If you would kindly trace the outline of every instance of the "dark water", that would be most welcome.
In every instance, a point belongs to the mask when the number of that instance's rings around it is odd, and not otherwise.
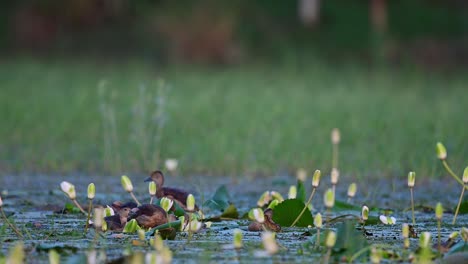
[[[95,176],[77,175],[73,176],[41,175],[9,175],[0,177],[0,189],[4,203],[4,210],[8,213],[14,213],[12,218],[25,235],[24,240],[28,263],[47,263],[48,259],[47,250],[52,247],[59,249],[63,260],[69,260],[84,255],[90,247],[105,250],[108,260],[118,259],[129,249],[140,251],[149,251],[151,247],[132,246],[132,240],[137,239],[135,235],[127,235],[120,236],[108,231],[94,243],[94,232],[84,233],[85,217],[81,215],[55,214],[69,201],[59,189],[59,183],[64,180],[75,184],[79,201],[82,205],[86,205],[86,189],[89,182],[96,183],[96,196],[95,203],[104,205],[116,200],[129,201],[130,197],[120,186],[120,176]],[[247,231],[248,220],[214,222],[211,228],[194,235],[189,243],[186,233],[179,233],[174,241],[165,241],[172,251],[174,262],[194,263],[199,262],[251,262],[256,261],[282,263],[318,261],[322,256],[322,252],[312,248],[310,244],[311,239],[307,228],[284,228],[277,236],[277,241],[283,246],[278,254],[267,258],[259,258],[256,253],[262,249],[260,233]],[[183,188],[194,193],[198,202],[209,199],[220,185],[226,185],[230,193],[232,201],[239,211],[241,215],[255,206],[260,195],[267,190],[276,190],[286,197],[289,186],[295,184],[295,178],[290,176],[273,176],[268,178],[192,176],[191,177],[167,176],[166,185]],[[397,225],[373,225],[366,228],[370,234],[367,238],[370,243],[389,244],[401,249],[401,223],[410,222],[411,212],[406,210],[410,207],[409,191],[406,185],[406,179],[400,180],[394,179],[358,181],[358,191],[353,203],[359,206],[363,204],[396,210],[393,215],[397,220]],[[461,189],[451,178],[442,180],[417,181],[415,189],[415,205],[433,206],[441,201],[448,210],[456,205]],[[417,228],[418,232],[431,231],[434,243],[436,240],[436,223],[433,212],[416,211]],[[443,241],[454,231],[459,231],[462,226],[467,226],[468,218],[464,215],[459,217],[456,225],[451,226],[452,214],[445,214],[442,230]],[[147,193],[147,183],[143,182],[144,175],[135,176],[129,175],[133,182],[137,197],[142,201],[149,200]],[[6,254],[8,249],[19,239],[8,227],[0,238],[2,254]],[[244,235],[244,248],[239,251],[224,248],[231,243],[234,228],[240,228]],[[322,198],[324,191],[329,185],[329,179],[324,177],[313,202],[316,211],[323,211]],[[343,176],[337,188],[337,198],[346,201],[346,192],[349,182]],[[359,211],[334,212],[334,216],[345,214],[361,215]],[[412,248],[417,247],[418,239],[411,239]],[[1,226],[5,224],[2,219]]]

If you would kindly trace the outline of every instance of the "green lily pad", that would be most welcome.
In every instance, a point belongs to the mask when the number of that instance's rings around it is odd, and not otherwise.
[[[341,256],[345,256],[350,257],[362,249],[368,246],[368,242],[361,231],[356,230],[356,220],[349,220],[339,225],[337,229],[337,240],[334,249],[334,254],[337,254]]]
[[[166,229],[173,228],[176,230],[180,230],[181,226],[181,220],[177,220],[172,222],[171,222],[161,225],[158,226],[151,229],[147,232],[146,231],[146,236],[153,236],[156,230],[162,230]]]
[[[289,227],[295,220],[299,216],[300,212],[304,209],[305,205],[303,202],[298,199],[287,199],[277,205],[273,210],[273,221],[282,226]],[[294,226],[301,227],[306,227],[313,224],[313,218],[310,211],[307,207],[304,212],[300,218]]]
[[[334,211],[352,210],[358,211],[360,212],[362,208],[359,206],[355,206],[357,205],[350,204],[346,202],[338,200],[335,200],[335,204],[333,208]]]
[[[462,214],[468,214],[468,201],[463,201],[460,205],[459,212],[457,213]],[[455,207],[453,211],[456,211],[456,209]]]
[[[237,219],[239,218],[239,214],[236,207],[232,204],[230,204],[223,212],[221,215],[221,218],[224,218]]]
[[[229,194],[225,185],[221,185],[216,191],[212,198],[204,203],[203,206],[207,207],[211,209],[223,211],[230,205],[230,198]]]
[[[468,243],[466,243],[462,240],[460,241],[450,248],[450,249],[447,253],[447,255],[450,255],[455,253],[464,252],[468,252]]]

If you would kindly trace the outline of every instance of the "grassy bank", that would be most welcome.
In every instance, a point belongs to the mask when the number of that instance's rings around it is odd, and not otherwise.
[[[354,177],[390,175],[403,176],[411,169],[421,174],[436,176],[443,172],[435,157],[435,142],[442,141],[448,147],[450,163],[459,170],[465,167],[468,154],[467,77],[459,76],[446,77],[420,72],[405,73],[389,71],[372,73],[361,67],[309,65],[303,69],[295,66],[265,67],[255,66],[214,69],[196,67],[160,69],[139,64],[114,65],[70,63],[44,63],[23,60],[12,62],[5,62],[0,65],[0,164],[3,172],[108,172],[115,173],[149,171],[159,166],[158,161],[168,158],[178,158],[185,173],[237,174],[247,172],[261,172],[274,173],[284,169],[293,170],[299,167],[329,171],[331,159],[330,130],[337,126],[342,132],[339,166],[343,172]]]

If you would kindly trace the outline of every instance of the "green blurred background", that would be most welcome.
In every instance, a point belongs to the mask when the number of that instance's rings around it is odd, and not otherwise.
[[[24,0],[1,3],[0,13],[0,118],[0,173],[97,173],[112,174],[145,172],[164,167],[164,159],[175,158],[179,160],[181,174],[199,173],[221,175],[294,173],[298,168],[331,170],[330,132],[335,126],[342,131],[339,165],[342,174],[359,179],[366,177],[404,177],[410,169],[424,175],[440,176],[443,172],[435,156],[435,142],[444,141],[449,151],[449,161],[459,173],[466,166],[468,134],[467,102],[468,94],[468,2],[458,0],[435,1],[425,0],[362,0],[228,1],[100,0],[40,1]]]

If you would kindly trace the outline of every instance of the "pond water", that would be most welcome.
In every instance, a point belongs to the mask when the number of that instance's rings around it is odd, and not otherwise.
[[[137,235],[106,232],[95,241],[94,231],[84,233],[85,216],[78,214],[64,214],[58,213],[69,201],[59,189],[60,182],[65,180],[75,184],[79,202],[86,206],[86,189],[89,182],[96,183],[96,195],[95,204],[109,204],[116,200],[128,201],[130,197],[120,186],[120,176],[97,176],[77,175],[69,176],[45,175],[7,175],[0,178],[0,189],[4,204],[4,211],[8,214],[14,214],[11,218],[25,235],[24,242],[27,255],[27,263],[48,263],[48,249],[55,248],[59,250],[63,262],[78,263],[90,247],[104,250],[108,261],[118,260],[129,250],[145,252],[151,250],[150,246],[133,246],[132,241],[137,239]],[[282,248],[278,254],[266,258],[258,256],[258,251],[262,249],[260,233],[247,231],[248,220],[240,219],[228,221],[216,222],[210,228],[194,235],[189,241],[186,233],[179,233],[175,240],[165,241],[173,253],[173,261],[187,263],[210,262],[252,262],[283,263],[319,261],[324,253],[313,246],[314,229],[283,227],[283,231],[277,234],[277,240]],[[230,193],[231,201],[242,215],[255,206],[260,195],[267,190],[276,190],[286,197],[289,186],[296,183],[296,178],[285,175],[253,178],[241,176],[237,177],[219,177],[196,175],[192,176],[167,176],[166,186],[182,188],[194,193],[199,203],[210,198],[219,186],[225,185]],[[386,225],[380,224],[367,226],[367,241],[371,243],[386,244],[398,248],[402,248],[401,223],[411,223],[409,192],[405,179],[372,179],[357,183],[358,192],[352,204],[392,209],[397,220],[397,225]],[[449,210],[456,206],[461,189],[454,180],[448,178],[441,180],[426,180],[417,182],[415,188],[415,204],[432,207],[440,201]],[[437,225],[433,212],[424,212],[420,209],[416,214],[416,228],[418,232],[431,231],[433,243],[437,242]],[[451,232],[459,230],[468,223],[468,217],[464,215],[459,216],[456,225],[451,225],[452,214],[446,213],[442,227],[442,240],[446,240]],[[10,228],[3,229],[4,223],[3,218],[1,222],[0,252],[5,255],[18,238]],[[147,183],[143,182],[144,175],[130,176],[135,188],[135,193],[141,201],[149,200],[147,193]],[[319,211],[323,212],[322,197],[325,190],[330,185],[328,178],[324,177],[313,201],[314,213]],[[226,248],[232,241],[234,228],[242,229],[244,237],[244,248],[238,251]],[[343,176],[337,187],[337,200],[346,201],[346,190],[350,182]],[[360,211],[347,211],[333,212],[331,217],[346,214],[360,215]],[[419,240],[413,237],[410,247],[415,248]],[[307,193],[310,193],[310,187],[307,183]],[[332,224],[334,229],[338,224]]]

